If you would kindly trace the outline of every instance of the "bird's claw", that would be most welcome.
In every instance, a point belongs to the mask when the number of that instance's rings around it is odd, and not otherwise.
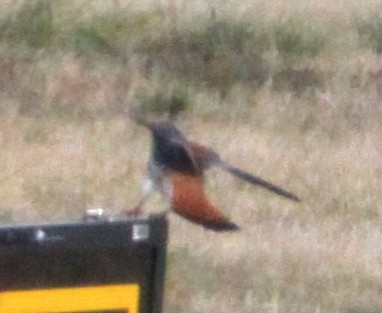
[[[131,218],[136,218],[142,214],[142,210],[140,206],[137,206],[131,209],[124,209],[123,212],[124,215]]]
[[[154,213],[152,213],[151,216],[156,217],[167,217],[167,216],[169,212],[169,210],[165,210],[160,212]]]

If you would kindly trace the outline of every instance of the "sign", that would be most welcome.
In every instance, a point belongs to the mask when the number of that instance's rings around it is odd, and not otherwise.
[[[99,222],[51,225],[17,226],[0,228],[0,313],[78,313],[82,312],[91,313],[161,313],[167,238],[167,220],[161,216],[144,220],[132,220],[109,222],[105,221]]]

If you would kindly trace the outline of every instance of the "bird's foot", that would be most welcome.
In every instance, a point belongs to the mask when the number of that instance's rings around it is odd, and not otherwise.
[[[163,210],[163,211],[155,213],[152,213],[151,216],[156,217],[167,217],[167,216],[169,212],[169,210]]]
[[[123,209],[122,211],[123,215],[124,215],[131,218],[136,218],[142,214],[142,209],[139,205],[131,209]]]

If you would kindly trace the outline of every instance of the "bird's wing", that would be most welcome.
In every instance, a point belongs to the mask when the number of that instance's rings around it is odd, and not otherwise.
[[[182,145],[193,164],[194,168],[198,170],[201,173],[212,166],[219,165],[222,169],[239,178],[252,184],[260,186],[279,195],[294,201],[299,202],[301,201],[298,196],[288,191],[265,180],[260,177],[246,172],[238,168],[233,166],[222,160],[218,154],[213,150],[205,146],[192,142],[186,142],[188,141],[182,143]]]
[[[221,168],[239,178],[248,182],[252,184],[261,186],[262,187],[279,195],[294,201],[298,202],[302,201],[297,196],[290,192],[286,191],[286,190],[271,183],[266,181],[263,179],[259,177],[248,173],[228,164],[224,162],[220,162]]]
[[[168,188],[172,208],[176,213],[189,220],[206,228],[218,231],[230,231],[239,230],[239,227],[235,224],[231,222],[212,205],[211,205],[206,196],[203,189],[203,179],[199,176],[193,176],[181,174],[174,172],[170,172],[165,175],[165,182]]]
[[[173,154],[173,158],[169,164],[167,164],[170,169],[172,164],[176,164],[176,168],[173,169],[176,170],[193,175],[200,176],[203,174],[203,169],[194,151],[187,140],[182,138],[177,139],[171,139],[171,150]]]
[[[193,142],[189,142],[188,144],[189,148],[193,153],[195,160],[198,165],[202,170],[206,170],[210,168],[215,165],[219,164],[222,162],[219,155],[212,149],[206,146]]]

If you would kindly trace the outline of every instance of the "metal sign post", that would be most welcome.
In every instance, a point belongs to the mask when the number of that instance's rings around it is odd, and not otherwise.
[[[148,219],[138,219],[122,221],[99,221],[78,223],[4,227],[0,229],[0,312],[5,313],[83,313],[160,313],[162,308],[167,238],[167,220],[162,217],[152,217]]]

